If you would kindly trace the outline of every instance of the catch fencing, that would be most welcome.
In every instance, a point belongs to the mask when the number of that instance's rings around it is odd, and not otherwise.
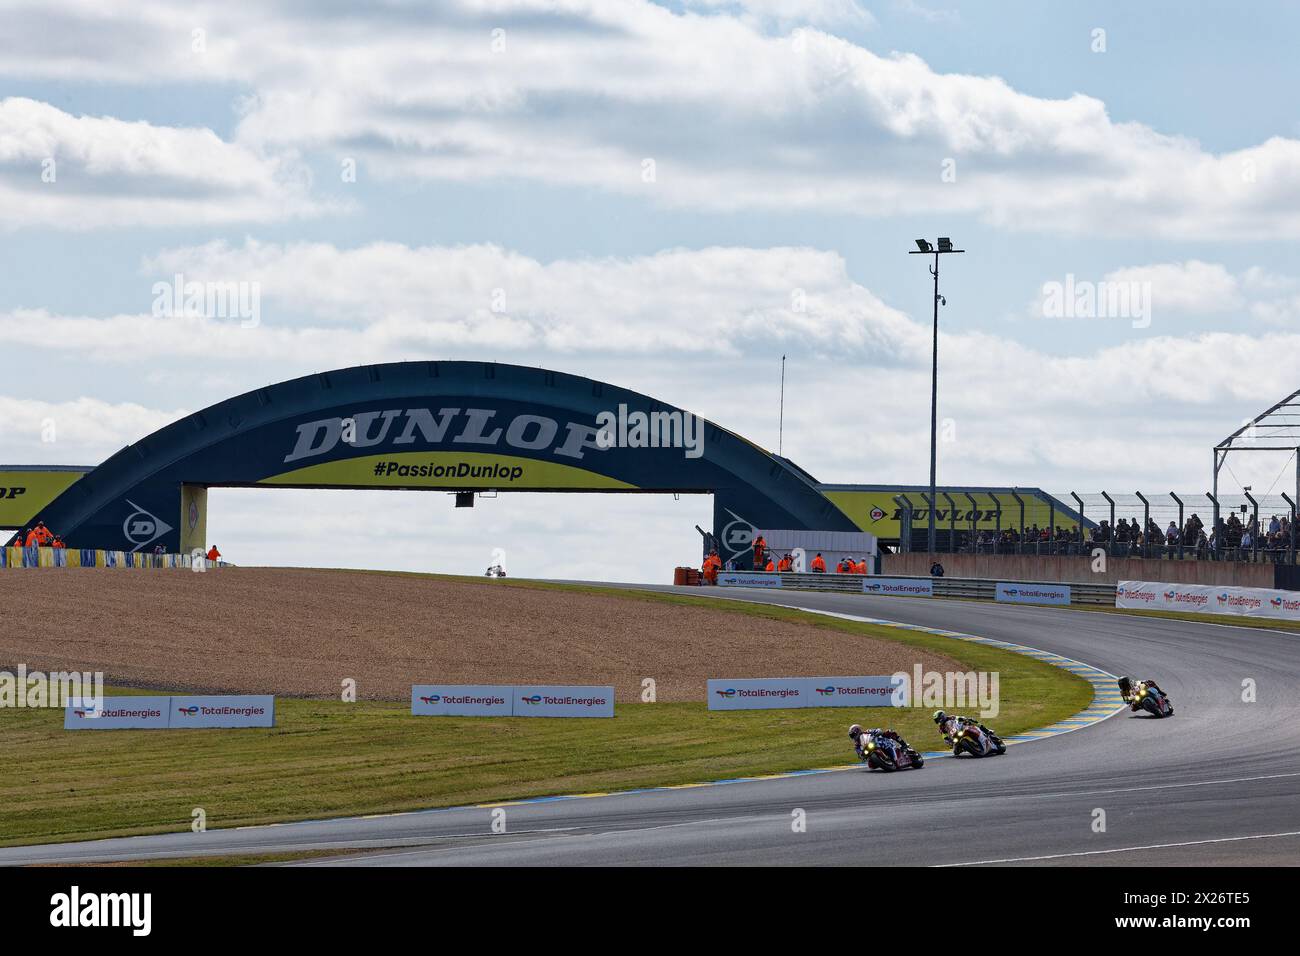
[[[1267,495],[1158,492],[1079,494],[1073,491],[1051,497],[1063,507],[1049,509],[1046,526],[1026,521],[1025,502],[1017,495],[987,494],[997,506],[980,512],[971,509],[966,520],[959,520],[957,508],[937,510],[936,551],[952,554],[1060,556],[1090,556],[1100,549],[1109,557],[1297,564],[1299,547],[1296,502],[1287,494]],[[928,494],[908,493],[895,498],[904,513],[902,523],[911,533],[901,536],[902,551],[925,551],[928,531]]]

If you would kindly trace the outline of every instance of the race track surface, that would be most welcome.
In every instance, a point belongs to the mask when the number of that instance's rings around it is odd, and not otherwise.
[[[225,853],[253,854],[364,848],[366,853],[305,861],[300,865],[956,865],[984,863],[1051,865],[1294,865],[1300,861],[1300,660],[1300,634],[1087,612],[937,600],[727,589],[726,597],[800,606],[954,630],[1041,648],[1117,673],[1154,678],[1171,694],[1178,715],[1165,721],[1122,713],[1081,731],[1013,747],[1002,758],[930,760],[924,769],[886,775],[857,769],[768,780],[506,806],[504,833],[492,833],[493,809],[470,808],[0,850],[0,864],[137,860]],[[1257,702],[1243,703],[1243,680],[1256,683]],[[792,813],[806,814],[806,831],[794,832]],[[1096,832],[1097,811],[1104,811],[1105,832]]]

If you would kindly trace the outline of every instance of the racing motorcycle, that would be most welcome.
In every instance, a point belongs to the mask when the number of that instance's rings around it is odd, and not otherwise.
[[[1173,708],[1168,696],[1155,687],[1146,682],[1139,682],[1132,686],[1132,696],[1130,702],[1131,711],[1135,713],[1140,710],[1144,710],[1157,718],[1171,717],[1174,713]]]
[[[1006,754],[1006,744],[991,731],[987,731],[976,724],[964,724],[956,727],[952,733],[945,735],[945,742],[951,744],[954,756],[959,756],[964,753],[977,757]]]
[[[920,753],[908,747],[904,747],[891,738],[877,735],[870,735],[863,749],[862,758],[867,764],[869,768],[892,772],[896,770],[912,768],[919,769],[923,766],[924,760]]]

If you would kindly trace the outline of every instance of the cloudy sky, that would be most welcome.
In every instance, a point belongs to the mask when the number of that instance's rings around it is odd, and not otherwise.
[[[609,380],[685,407],[775,449],[781,355],[788,355],[784,452],[823,482],[925,482],[928,468],[929,275],[911,239],[950,234],[967,253],[943,261],[940,416],[951,421],[939,458],[942,483],[1040,486],[1055,491],[1206,491],[1213,443],[1295,388],[1300,338],[1300,118],[1285,95],[1300,9],[1284,2],[1243,5],[1103,0],[1083,6],[931,0],[395,0],[367,5],[296,0],[204,4],[2,0],[0,107],[0,464],[92,464],[184,413],[269,382],[361,362],[438,358],[513,361]],[[457,513],[440,493],[213,491],[209,534],[235,562],[481,571],[500,546],[513,574],[664,580],[674,564],[695,562],[708,499],[509,495]],[[257,284],[259,319],[156,313],[154,284],[180,273],[188,280]],[[1295,467],[1284,455],[1235,459],[1224,489],[1289,490]]]

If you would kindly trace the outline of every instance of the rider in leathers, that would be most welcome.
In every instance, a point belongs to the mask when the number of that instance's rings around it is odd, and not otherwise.
[[[944,735],[945,743],[952,744],[955,737],[964,728],[972,726],[976,727],[986,735],[995,746],[1001,742],[995,733],[973,718],[954,715],[948,715],[941,709],[932,716],[940,731]]]
[[[880,736],[888,738],[896,742],[903,749],[909,751],[913,750],[899,734],[891,729],[876,728],[864,731],[859,724],[853,724],[849,730],[849,737],[853,740],[857,756],[861,759],[865,759],[865,747],[872,736]]]
[[[1137,694],[1140,686],[1144,685],[1154,690],[1161,695],[1169,706],[1168,711],[1172,717],[1173,709],[1166,694],[1154,680],[1147,679],[1136,683],[1126,676],[1121,676],[1116,683],[1121,691],[1122,699],[1129,704],[1132,711],[1136,712],[1140,706]]]

